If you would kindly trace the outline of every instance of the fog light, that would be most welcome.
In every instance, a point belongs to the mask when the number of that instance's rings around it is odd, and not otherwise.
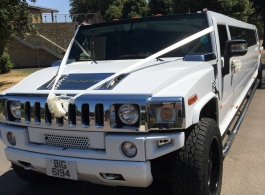
[[[137,148],[136,147],[133,143],[129,142],[123,142],[122,146],[122,150],[125,155],[129,157],[133,157],[136,156],[137,152]]]
[[[16,145],[16,140],[15,136],[12,132],[8,132],[7,134],[7,138],[11,145]]]

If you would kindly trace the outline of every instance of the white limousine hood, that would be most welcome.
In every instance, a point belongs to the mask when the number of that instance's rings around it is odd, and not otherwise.
[[[169,80],[176,77],[187,69],[205,62],[191,62],[183,61],[182,58],[164,58],[159,60],[153,60],[127,73],[130,73],[124,78],[112,89],[86,91],[88,92],[85,93],[94,94],[150,94]],[[92,86],[101,80],[126,68],[139,61],[140,60],[114,60],[116,61],[78,62],[66,65],[62,75],[63,79],[59,80],[57,90],[54,90],[55,94],[77,94]],[[49,94],[50,90],[47,90],[46,86],[51,83],[51,80],[55,77],[59,67],[51,67],[36,72],[23,80],[18,84],[8,90],[4,91],[7,93],[18,94]]]

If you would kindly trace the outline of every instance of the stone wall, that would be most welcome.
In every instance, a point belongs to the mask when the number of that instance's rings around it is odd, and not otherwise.
[[[27,46],[19,41],[15,39],[10,41],[8,45],[9,53],[11,60],[14,64],[14,68],[25,67],[41,67],[50,66],[53,61],[59,60],[60,59],[46,51],[42,49],[33,49]],[[61,47],[67,49],[68,46],[74,34],[75,30],[75,23],[40,23],[36,24],[38,28],[38,32],[42,35],[49,39]]]
[[[10,41],[8,45],[9,53],[11,60],[14,64],[14,68],[36,67],[44,67],[51,66],[51,63],[57,60],[58,60],[58,58],[42,49],[32,49],[19,41],[15,39],[11,41]]]
[[[37,23],[39,24],[34,24],[37,26],[38,30],[39,33],[52,41],[62,47],[66,49],[68,46],[75,32],[75,23]]]

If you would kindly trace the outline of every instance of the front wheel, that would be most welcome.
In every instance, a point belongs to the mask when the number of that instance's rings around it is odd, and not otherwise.
[[[185,195],[216,195],[220,194],[222,181],[223,164],[222,143],[219,129],[216,123],[213,119],[206,118],[202,118],[201,120],[188,134],[186,138],[185,144],[183,148],[175,153],[172,161],[171,166],[172,187],[174,194]]]

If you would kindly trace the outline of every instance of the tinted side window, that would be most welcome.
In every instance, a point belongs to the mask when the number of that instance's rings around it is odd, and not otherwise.
[[[218,32],[219,36],[220,48],[221,54],[223,57],[225,47],[225,43],[228,39],[226,27],[225,25],[219,25],[217,26],[218,28]]]
[[[255,31],[256,30],[250,29],[241,28],[237,27],[229,26],[230,33],[231,35],[231,39],[243,39],[247,41],[248,45],[248,47],[255,45],[257,43]]]

